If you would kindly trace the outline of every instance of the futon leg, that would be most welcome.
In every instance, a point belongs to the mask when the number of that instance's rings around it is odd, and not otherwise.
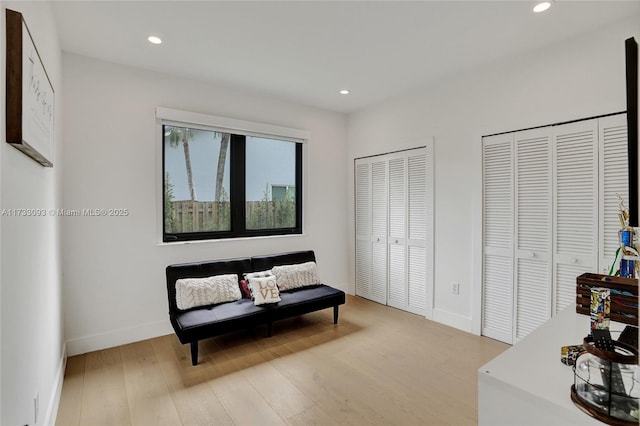
[[[192,365],[195,366],[198,364],[198,341],[195,341],[190,343],[191,349],[191,353]]]
[[[339,307],[340,306],[336,305],[333,308],[334,325],[338,323],[338,319]]]
[[[267,337],[272,337],[272,323],[270,322],[268,323],[267,324]]]

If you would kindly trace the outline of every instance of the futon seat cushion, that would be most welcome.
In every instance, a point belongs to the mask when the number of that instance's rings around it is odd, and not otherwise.
[[[178,313],[173,316],[173,321],[180,331],[178,335],[180,339],[183,343],[201,339],[234,331],[243,326],[248,328],[256,324],[268,322],[268,308],[261,306],[255,306],[252,300],[246,299],[241,299],[237,301],[224,303],[207,307]]]
[[[291,316],[323,309],[345,303],[345,292],[326,285],[321,284],[316,286],[305,287],[297,289],[280,292],[281,301],[277,303],[277,309],[271,313],[271,318],[276,319],[280,319],[287,318]]]

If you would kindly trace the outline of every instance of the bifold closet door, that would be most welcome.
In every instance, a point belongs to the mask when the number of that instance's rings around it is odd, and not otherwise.
[[[406,201],[407,197],[406,154],[400,153],[395,155],[390,155],[388,164],[389,170],[389,237],[388,241],[389,267],[388,294],[388,305],[401,309],[406,309],[407,302],[407,279],[406,256],[406,216],[407,212]]]
[[[372,271],[371,214],[371,162],[356,160],[355,165],[355,259],[356,284],[355,289],[356,295],[369,299],[371,298],[372,291],[371,284]]]
[[[387,300],[387,202],[387,162],[383,159],[360,159],[355,161],[355,218],[356,238],[355,245],[356,295],[384,304]]]
[[[626,208],[629,208],[627,127],[626,114],[619,114],[612,116],[604,117],[599,119],[599,191],[600,195],[599,228],[599,271],[603,274],[609,274],[611,266],[614,261],[616,251],[619,247],[618,232],[621,226],[618,217],[619,208],[618,193],[622,199]],[[617,270],[620,265],[614,265],[613,272]]]
[[[576,277],[586,272],[608,273],[618,247],[618,193],[627,203],[627,134],[625,113],[610,116],[483,138],[483,273],[482,334],[509,343],[517,342],[557,312],[576,303]]]
[[[389,274],[388,305],[421,315],[428,315],[428,290],[432,273],[432,265],[428,258],[427,233],[429,232],[427,218],[427,205],[433,197],[429,191],[427,147],[390,155],[388,164],[389,182],[389,234],[388,238]]]
[[[372,273],[372,289],[370,299],[379,303],[387,304],[387,296],[388,265],[387,256],[388,208],[387,181],[387,161],[384,159],[376,159],[371,164],[371,173],[372,189],[371,193],[372,203],[372,235],[371,239],[372,249],[372,262],[370,266]]]
[[[554,180],[553,184],[554,194],[554,237],[553,274],[554,278],[553,315],[569,305],[575,304],[576,296],[576,277],[585,272],[597,272],[598,262],[598,158],[597,151],[598,129],[598,119],[593,119],[553,127]]]
[[[432,315],[433,263],[433,143],[426,147],[355,160],[355,201],[356,239],[355,244],[356,294],[374,301],[428,317]]]
[[[513,189],[514,172],[513,159],[513,134],[504,134],[483,138],[482,154],[483,160],[483,286],[482,305],[482,335],[509,343],[513,343],[513,316],[514,312],[513,299],[513,234],[514,230],[513,221],[514,214]]]
[[[551,149],[552,133],[550,127],[517,132],[514,136],[515,160],[515,282],[515,316],[514,342],[519,341],[551,317],[551,299],[552,277],[551,257],[552,245],[552,203],[551,172],[552,166]]]
[[[432,238],[432,220],[430,207],[433,203],[432,182],[433,156],[433,148],[430,146],[422,150],[410,153],[407,159],[407,205],[408,209],[407,238],[407,291],[406,310],[420,315],[431,316],[430,306],[432,306],[432,300],[429,290],[432,286],[433,268],[433,260],[432,245],[428,243]]]

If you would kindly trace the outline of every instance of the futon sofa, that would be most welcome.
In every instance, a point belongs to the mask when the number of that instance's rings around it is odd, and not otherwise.
[[[272,322],[332,307],[334,325],[338,320],[338,306],[345,303],[345,292],[323,284],[315,284],[279,292],[280,301],[256,306],[251,298],[246,296],[234,301],[180,309],[177,299],[176,284],[179,280],[194,278],[203,278],[233,274],[237,275],[237,285],[241,288],[244,274],[252,272],[268,271],[277,266],[302,264],[308,262],[315,262],[315,255],[313,251],[300,251],[278,254],[170,265],[166,269],[166,274],[170,321],[180,342],[191,346],[191,359],[194,366],[198,364],[198,341],[227,333],[251,328],[257,325],[267,325],[267,338],[272,336]]]

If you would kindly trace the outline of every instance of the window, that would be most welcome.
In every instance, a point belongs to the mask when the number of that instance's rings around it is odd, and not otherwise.
[[[287,185],[275,185],[271,184],[271,199],[275,201],[276,200],[283,200],[295,192],[295,187]]]
[[[240,132],[227,132],[196,125],[164,122],[162,126],[163,144],[163,236],[164,242],[241,237],[291,234],[300,234],[302,230],[302,143],[268,136],[247,135]]]

